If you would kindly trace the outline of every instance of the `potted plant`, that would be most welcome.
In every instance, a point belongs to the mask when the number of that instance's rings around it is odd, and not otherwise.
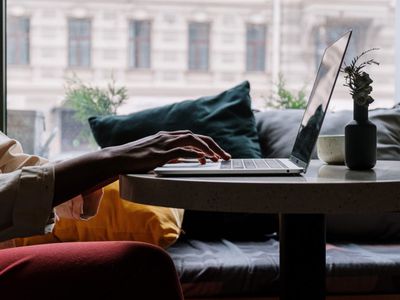
[[[349,87],[351,95],[353,99],[353,119],[345,128],[345,161],[348,168],[358,170],[364,170],[373,168],[376,163],[377,140],[376,135],[377,130],[375,125],[368,118],[368,107],[374,100],[370,94],[373,89],[372,85],[373,81],[368,73],[363,70],[367,65],[379,65],[379,63],[372,58],[360,62],[361,58],[368,53],[377,49],[376,47],[363,52],[354,58],[349,65],[345,65],[341,70],[344,74],[345,82],[345,86]]]

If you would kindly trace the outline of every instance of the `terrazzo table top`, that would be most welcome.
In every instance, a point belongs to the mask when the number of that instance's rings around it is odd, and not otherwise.
[[[240,176],[224,177],[220,176],[206,177],[162,177],[151,174],[129,174],[120,176],[120,195],[124,199],[138,203],[195,210],[233,212],[264,213],[369,213],[400,211],[400,161],[378,161],[375,167],[369,171],[353,171],[342,165],[327,165],[318,160],[312,160],[306,174],[299,175],[273,176]]]

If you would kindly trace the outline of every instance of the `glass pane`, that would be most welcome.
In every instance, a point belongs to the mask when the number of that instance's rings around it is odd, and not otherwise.
[[[69,67],[90,67],[91,45],[91,24],[90,20],[84,19],[69,19]]]
[[[150,21],[132,21],[130,24],[130,51],[131,59],[130,57],[131,66],[135,68],[150,68],[151,47],[150,42],[151,38],[150,33],[151,35],[150,28],[151,24]]]
[[[8,22],[7,37],[7,60],[8,64],[23,65],[29,64],[29,27],[30,29],[29,19],[26,17],[11,17],[6,21]]]
[[[209,62],[209,23],[190,23],[189,26],[189,69],[196,71],[207,71]]]
[[[395,9],[393,0],[367,1],[350,0],[338,3],[321,0],[287,0],[275,1],[255,0],[243,5],[243,1],[226,0],[215,2],[172,0],[135,2],[119,0],[112,1],[112,5],[97,0],[63,0],[53,1],[20,0],[8,2],[8,17],[7,38],[9,133],[21,141],[26,151],[57,159],[95,149],[97,146],[90,134],[87,118],[93,115],[110,113],[125,114],[178,101],[216,94],[245,80],[250,80],[253,108],[266,109],[275,95],[280,73],[284,81],[285,89],[296,97],[301,90],[308,96],[315,78],[321,56],[326,46],[350,27],[354,32],[346,62],[362,51],[375,47],[380,49],[370,54],[381,64],[368,69],[374,82],[373,96],[376,100],[371,107],[391,107],[394,103],[394,57]],[[352,108],[352,100],[340,76],[330,107],[335,110]],[[67,102],[69,82],[75,75],[88,90],[75,95],[77,114]],[[116,89],[126,87],[127,99],[123,104],[107,110],[111,98],[108,86],[114,79]],[[274,12],[281,10],[279,27],[275,21]]]
[[[265,71],[265,63],[266,41],[265,39],[266,29],[265,25],[261,24],[248,24],[246,30],[247,28],[246,37],[246,71]]]
[[[354,57],[359,54],[364,50],[365,44],[365,36],[366,26],[358,24],[337,24],[333,25],[328,25],[323,28],[323,30],[317,30],[316,43],[317,50],[316,53],[316,62],[318,67],[320,61],[324,50],[326,47],[335,41],[345,32],[351,30],[353,31],[352,38],[349,44],[346,54],[345,59],[345,63],[349,64]]]

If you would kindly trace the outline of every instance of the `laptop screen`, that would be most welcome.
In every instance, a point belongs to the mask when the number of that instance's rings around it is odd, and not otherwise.
[[[322,58],[313,88],[310,95],[308,102],[295,142],[290,159],[298,165],[306,169],[308,165],[321,128],[326,111],[339,73],[351,34],[351,31],[349,31],[334,43],[326,49]]]

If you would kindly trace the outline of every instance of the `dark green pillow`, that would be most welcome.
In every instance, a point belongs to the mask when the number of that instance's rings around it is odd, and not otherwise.
[[[220,146],[234,157],[249,158],[260,158],[261,154],[253,113],[251,109],[250,83],[246,81],[215,96],[202,97],[196,100],[188,100],[160,107],[145,110],[127,115],[109,116],[99,116],[89,118],[90,126],[96,141],[101,147],[105,147],[122,144],[154,134],[160,131],[190,130],[194,133],[211,136]]]

